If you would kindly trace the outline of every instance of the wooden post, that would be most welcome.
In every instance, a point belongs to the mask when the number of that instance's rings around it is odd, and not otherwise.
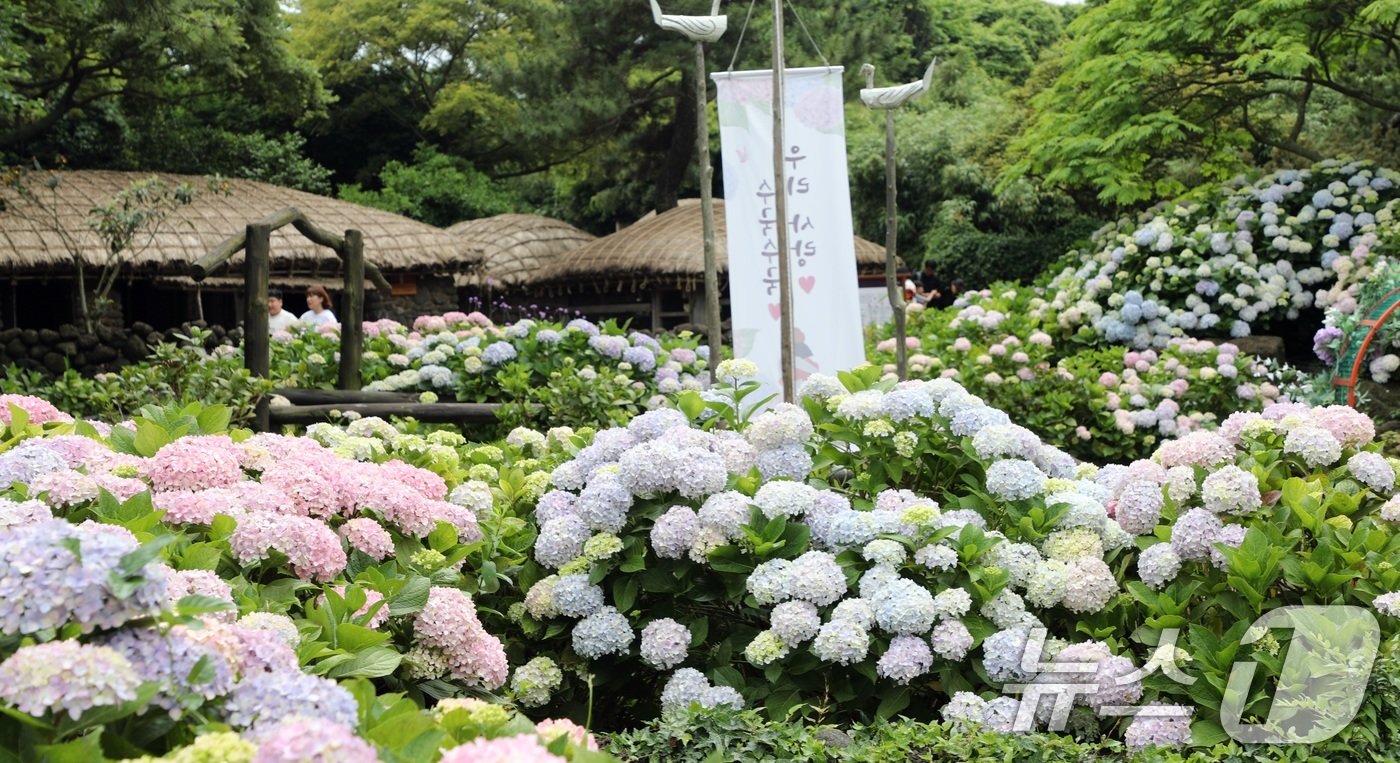
[[[886,201],[887,205],[886,226],[886,282],[889,301],[892,309],[895,332],[897,375],[901,381],[907,379],[907,357],[904,301],[897,282],[897,197],[894,111],[890,110],[886,112]]]
[[[780,331],[782,376],[782,401],[795,402],[795,390],[793,349],[793,314],[790,278],[786,207],[786,186],[784,168],[786,150],[783,124],[785,59],[783,45],[783,0],[774,0],[774,32],[772,54],[772,67],[773,157],[779,276]]]
[[[714,215],[712,193],[713,168],[711,164],[708,132],[707,81],[703,41],[697,41],[695,45],[697,70],[696,79],[697,112],[698,122],[697,151],[700,164],[700,172],[704,262],[704,279],[707,337],[710,353],[708,372],[711,384],[715,381],[715,369],[721,359],[722,332],[715,244]]]
[[[270,352],[268,296],[270,240],[271,227],[266,222],[247,225],[244,270],[246,294],[246,306],[244,346],[245,350],[245,366],[253,375],[267,378],[270,374]],[[265,396],[256,403],[255,428],[259,431],[266,431],[270,428],[269,415],[269,399]]]
[[[345,248],[343,252],[345,302],[341,319],[341,342],[339,372],[339,388],[345,390],[359,390],[361,386],[361,362],[363,350],[364,286],[364,249],[362,232],[353,229],[345,231]]]
[[[653,287],[651,303],[651,330],[653,335],[659,334],[662,330],[662,290],[660,286]]]

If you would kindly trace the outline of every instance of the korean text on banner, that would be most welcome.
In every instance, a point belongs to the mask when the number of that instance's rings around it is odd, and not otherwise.
[[[847,170],[841,67],[786,69],[784,89],[784,181],[787,191],[786,220],[776,220],[773,162],[772,71],[720,72],[712,75],[717,84],[724,180],[729,282],[735,356],[757,362],[765,392],[781,394],[781,358],[777,226],[787,224],[793,315],[795,377],[798,384],[814,373],[832,375],[865,362]]]

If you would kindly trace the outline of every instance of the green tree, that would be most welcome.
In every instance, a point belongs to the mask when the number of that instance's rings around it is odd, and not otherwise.
[[[0,78],[0,151],[21,154],[74,118],[146,111],[171,102],[220,94],[240,95],[263,112],[297,117],[323,109],[326,97],[313,67],[293,56],[284,44],[285,30],[277,0],[31,0],[0,10]]]
[[[346,200],[408,216],[439,227],[445,227],[460,221],[510,212],[520,203],[507,191],[463,160],[446,155],[427,145],[418,147],[413,164],[392,161],[385,165],[380,175],[382,189],[366,190],[355,184],[342,187],[339,195]]]
[[[1400,139],[1400,1],[1386,0],[1108,0],[1086,11],[1071,27],[1072,39],[1061,57],[1047,65],[1058,76],[1035,98],[1037,116],[1014,146],[1020,156],[1010,177],[1034,173],[1059,186],[1092,188],[1103,201],[1126,205],[1179,194],[1196,181],[1223,178],[1270,159],[1313,160],[1336,151],[1393,163]]]

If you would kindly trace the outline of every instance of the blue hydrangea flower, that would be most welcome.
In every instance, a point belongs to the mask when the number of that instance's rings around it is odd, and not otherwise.
[[[235,729],[249,729],[264,723],[275,724],[293,716],[320,718],[353,727],[357,724],[358,704],[350,692],[332,680],[297,672],[264,672],[245,677],[235,685],[222,707],[223,721]]]
[[[640,650],[643,661],[659,670],[668,670],[684,662],[693,636],[688,628],[671,618],[663,618],[648,624],[642,631]]]
[[[635,635],[625,616],[620,613],[613,607],[607,606],[583,619],[574,628],[572,634],[572,643],[574,651],[585,658],[594,659],[607,654],[622,654],[626,652]]]
[[[927,633],[938,615],[933,596],[924,588],[912,580],[900,578],[879,589],[872,598],[871,602],[876,614],[876,620],[881,629],[890,633],[919,635]]]
[[[561,615],[578,618],[587,617],[602,610],[604,605],[604,594],[600,586],[589,583],[589,576],[586,574],[562,575],[553,586],[552,599],[554,607]]]
[[[487,346],[482,352],[481,360],[489,365],[496,366],[502,365],[513,360],[518,356],[515,348],[510,342],[498,341]]]
[[[580,555],[591,533],[588,527],[580,517],[570,514],[565,514],[542,523],[534,545],[535,559],[544,566],[556,569],[566,564]]]
[[[1031,462],[1018,459],[1004,459],[993,463],[987,470],[986,477],[987,489],[995,496],[1003,500],[1020,500],[1032,497],[1044,491],[1046,476]]]

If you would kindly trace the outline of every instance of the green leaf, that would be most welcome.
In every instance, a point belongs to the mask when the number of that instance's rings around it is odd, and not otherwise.
[[[227,430],[231,419],[232,413],[230,409],[222,405],[212,405],[204,408],[196,417],[200,432],[204,434],[212,434],[221,433]]]
[[[359,652],[384,643],[391,639],[391,635],[386,633],[353,623],[339,623],[336,628],[336,639],[338,647],[351,652]]]
[[[625,614],[633,608],[639,591],[640,583],[635,577],[624,577],[615,580],[612,588],[614,604],[618,611]]]
[[[892,692],[886,693],[876,710],[876,719],[881,720],[888,720],[907,708],[910,703],[910,692],[908,686],[903,686]]]
[[[137,430],[134,440],[134,446],[137,454],[148,458],[155,455],[162,447],[171,441],[170,435],[164,427],[147,420],[142,420],[137,422]]]
[[[426,605],[431,587],[430,581],[426,578],[421,576],[413,576],[389,600],[388,604],[390,617],[395,617],[418,613]]]
[[[181,615],[188,616],[195,616],[225,611],[236,610],[235,606],[227,600],[201,595],[188,595],[181,598],[176,604],[176,612]]]
[[[394,672],[400,664],[402,657],[395,649],[384,647],[377,647],[358,653],[350,660],[336,666],[326,674],[331,678],[340,678],[359,677],[372,678],[385,676]],[[339,630],[349,627],[360,627],[342,623]]]

